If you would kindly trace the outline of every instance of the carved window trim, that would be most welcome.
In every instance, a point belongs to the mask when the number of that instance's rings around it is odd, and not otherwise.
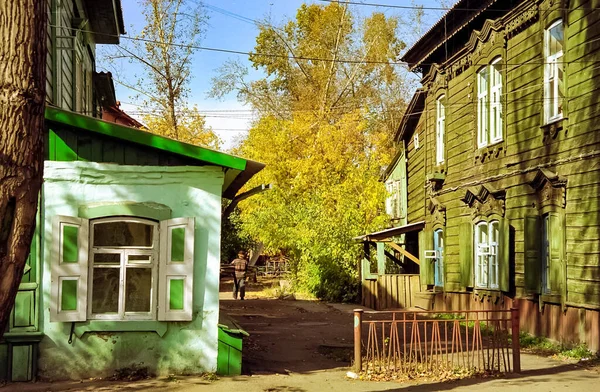
[[[534,189],[537,200],[535,208],[536,208],[538,215],[541,219],[548,214],[557,214],[561,217],[563,234],[566,236],[565,214],[566,202],[566,193],[567,179],[550,170],[545,168],[541,168],[536,171],[532,178],[528,183]],[[566,311],[566,288],[563,296],[560,292],[545,291],[545,287],[541,287],[541,292],[534,295],[538,298],[540,311],[542,311],[545,303],[561,304],[563,311]],[[564,284],[566,285],[566,263],[564,267],[565,280]],[[563,244],[563,253],[567,247]],[[566,254],[561,255],[566,261]],[[542,268],[541,273],[544,273]]]
[[[446,224],[446,208],[438,199],[434,197],[430,197],[428,203],[427,207],[431,218],[431,226],[432,230],[443,229],[444,231]]]
[[[566,206],[566,188],[567,180],[561,177],[557,174],[545,168],[537,169],[537,171],[533,177],[529,182],[529,185],[535,190],[537,198],[537,207],[541,214],[543,214],[557,207],[564,209]]]
[[[505,203],[506,191],[503,189],[497,189],[490,184],[485,184],[469,188],[465,191],[465,194],[461,200],[471,209],[471,218],[475,221],[495,215],[502,218],[505,216]]]

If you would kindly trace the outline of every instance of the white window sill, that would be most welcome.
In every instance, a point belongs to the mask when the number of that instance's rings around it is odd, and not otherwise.
[[[556,117],[548,119],[546,121],[544,125],[542,125],[542,127],[546,127],[551,126],[562,121],[562,120],[566,118],[561,115],[560,117]]]

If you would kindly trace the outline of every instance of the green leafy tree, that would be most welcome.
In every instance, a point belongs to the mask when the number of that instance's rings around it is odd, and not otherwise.
[[[137,36],[137,40],[127,41],[115,48],[116,52],[107,56],[112,59],[127,59],[130,63],[140,65],[144,74],[138,75],[133,83],[119,78],[118,82],[136,92],[137,98],[141,100],[145,111],[151,113],[142,118],[151,132],[183,141],[202,144],[214,148],[218,147],[219,139],[205,123],[204,119],[198,112],[197,108],[188,106],[188,96],[190,92],[191,70],[192,61],[203,36],[203,31],[207,20],[200,2],[193,0],[139,0],[146,24]]]
[[[257,111],[259,118],[239,148],[240,155],[266,163],[267,167],[250,182],[249,187],[264,183],[273,183],[273,189],[240,202],[242,229],[253,238],[264,243],[267,250],[275,253],[283,249],[291,258],[294,276],[298,285],[322,298],[351,301],[357,294],[357,262],[361,249],[352,241],[353,237],[383,226],[387,223],[382,213],[386,192],[379,180],[385,165],[392,159],[391,137],[398,126],[408,89],[402,71],[394,62],[405,45],[397,37],[398,20],[376,12],[364,20],[356,21],[349,8],[336,2],[328,5],[302,5],[294,20],[287,21],[281,28],[265,25],[261,26],[254,52],[250,58],[254,66],[263,70],[268,77],[248,83],[246,71],[236,63],[227,63],[214,81],[213,92],[215,96],[236,90],[239,98]]]

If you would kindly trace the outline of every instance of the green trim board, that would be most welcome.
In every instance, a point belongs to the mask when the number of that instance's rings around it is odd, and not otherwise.
[[[246,168],[247,160],[242,158],[206,148],[184,143],[134,128],[108,122],[91,117],[60,109],[55,107],[47,106],[45,112],[45,119],[49,122],[69,126],[134,143],[150,147],[167,152],[187,157],[192,158],[205,164],[212,164],[224,167],[243,171]],[[60,144],[60,141],[56,137],[55,142]]]
[[[144,202],[140,203],[136,202],[117,202],[113,203],[91,204],[79,206],[78,216],[83,218],[92,219],[101,217],[116,216],[131,216],[142,217],[152,219],[159,221],[166,220],[171,218],[172,212],[170,208],[163,204],[152,202]]]

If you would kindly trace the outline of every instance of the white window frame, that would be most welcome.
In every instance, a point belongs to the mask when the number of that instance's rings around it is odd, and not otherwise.
[[[499,57],[492,61],[488,74],[490,79],[490,111],[489,115],[490,123],[490,143],[493,144],[497,143],[503,140],[503,135],[502,128],[503,130],[502,107],[502,75],[497,66],[501,64],[501,58]]]
[[[87,319],[94,320],[156,320],[158,279],[159,224],[154,221],[142,218],[126,217],[97,218],[90,222],[90,239],[88,283],[87,299],[88,303],[87,310]],[[153,233],[152,246],[148,247],[123,246],[119,247],[98,246],[94,246],[94,224],[109,223],[111,222],[132,222],[145,224],[153,226]],[[104,268],[116,268],[120,269],[118,312],[109,314],[105,313],[93,313],[92,303],[93,299],[93,287],[94,265]],[[151,269],[152,280],[150,298],[150,312],[125,312],[125,305],[126,275],[127,269],[140,268]],[[100,253],[112,253],[120,255],[120,261],[119,265],[111,264],[95,264],[94,259],[94,255]],[[146,255],[150,256],[150,263],[128,263],[129,255]]]
[[[402,180],[388,180],[386,183],[386,189],[388,193],[388,197],[386,199],[386,214],[393,219],[395,219],[403,217],[402,196],[401,198],[402,186]]]
[[[564,53],[564,49],[555,53],[550,53],[550,42],[551,36],[550,31],[554,28],[560,25],[563,30],[563,38],[562,47],[564,48],[564,26],[561,19],[558,19],[547,28],[544,32],[544,55],[545,59],[544,70],[544,110],[546,123],[548,123],[559,120],[563,117],[563,112],[558,110],[560,106],[559,91],[559,86],[562,81],[558,79],[559,69]]]
[[[489,65],[482,68],[477,72],[477,147],[481,148],[501,142],[503,139],[503,119],[502,96],[502,89],[503,81],[502,74],[497,66],[501,64],[502,58],[497,56]]]
[[[477,123],[478,149],[488,145],[488,128],[489,124],[487,119],[488,113],[488,80],[487,76],[488,70],[487,66],[480,70],[477,74]]]
[[[478,222],[475,226],[474,234],[475,256],[475,284],[476,288],[491,289],[499,289],[498,265],[499,245],[499,220],[493,220],[489,222],[485,221]]]
[[[445,159],[445,105],[442,101],[445,99],[445,95],[441,95],[436,101],[436,164],[439,165],[444,163]]]

